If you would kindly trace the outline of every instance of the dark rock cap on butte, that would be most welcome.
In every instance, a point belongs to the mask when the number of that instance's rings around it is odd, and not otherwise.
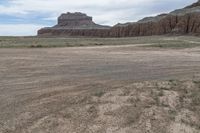
[[[92,20],[92,17],[88,16],[84,13],[78,12],[72,13],[68,12],[66,13],[60,14],[62,15],[58,17],[58,20],[76,20],[81,19],[79,20],[84,19]]]
[[[92,17],[86,15],[86,14],[79,12],[72,13],[68,12],[66,13],[60,14],[62,15],[58,17],[58,24],[52,28],[56,28],[73,29],[100,29],[109,28],[108,26],[104,26],[96,24],[93,22]]]

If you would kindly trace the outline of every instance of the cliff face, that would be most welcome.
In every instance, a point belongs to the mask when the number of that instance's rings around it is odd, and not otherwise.
[[[53,28],[68,29],[106,29],[110,28],[108,26],[104,26],[96,24],[93,22],[92,17],[88,16],[85,14],[79,12],[73,13],[68,13],[70,12],[62,14],[60,15],[62,16],[58,17],[58,24],[53,27]]]
[[[65,29],[49,28],[44,28],[38,31],[38,33],[39,36],[78,36],[76,37],[81,36],[96,37],[109,37],[110,35],[110,30],[108,29]]]
[[[109,36],[109,31],[110,27],[108,26],[104,26],[96,24],[92,21],[92,17],[90,17],[85,14],[77,12],[75,13],[68,13],[70,12],[63,14],[59,17],[58,18],[58,24],[52,27],[49,27],[41,29],[38,31],[38,35],[41,36],[95,36],[104,37]]]
[[[110,35],[113,36],[119,37],[134,36],[142,36],[155,35],[174,34],[200,34],[200,1],[199,1],[195,3],[182,9],[176,10],[167,14],[162,14],[155,17],[151,17],[145,18],[135,23],[123,24],[117,25],[112,28],[111,31]]]
[[[59,16],[58,19],[58,24],[54,27],[63,27],[70,28],[77,27],[85,25],[86,26],[95,25],[93,21],[92,22],[92,17],[87,16],[86,14],[80,13],[69,13],[69,12],[65,14],[61,14],[60,18]]]
[[[141,20],[137,22],[131,23],[122,24],[118,24],[111,28],[103,26],[98,25],[93,22],[91,17],[87,17],[87,15],[83,15],[86,17],[81,18],[80,16],[78,17],[73,16],[73,14],[70,18],[69,15],[65,16],[61,15],[58,20],[58,25],[57,25],[52,28],[45,28],[38,31],[38,35],[51,35],[58,36],[56,35],[77,36],[86,36],[109,37],[121,37],[144,36],[154,35],[175,34],[190,34],[194,35],[196,34],[200,34],[200,1],[199,1],[195,3],[182,9],[179,9],[169,13],[170,14],[163,14],[153,17],[148,17]]]
[[[120,37],[137,36],[144,36],[155,35],[174,34],[200,34],[200,14],[198,13],[193,13],[189,14],[186,14],[182,16],[174,15],[168,15],[164,17],[164,18],[158,21],[154,22],[153,21],[142,23],[138,23],[130,24],[126,26],[116,26],[111,29],[110,34],[112,36]]]

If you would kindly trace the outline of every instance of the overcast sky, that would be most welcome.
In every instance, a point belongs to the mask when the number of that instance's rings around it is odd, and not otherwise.
[[[86,13],[90,16],[93,16],[94,21],[99,24],[108,25],[113,25],[117,23],[131,22],[136,21],[144,17],[149,16],[157,15],[157,14],[169,12],[175,9],[183,7],[197,1],[198,0],[0,0],[0,36],[15,35],[15,36],[26,35],[36,35],[38,29],[45,27],[52,26],[56,24],[57,17],[62,13],[67,12],[82,12]]]

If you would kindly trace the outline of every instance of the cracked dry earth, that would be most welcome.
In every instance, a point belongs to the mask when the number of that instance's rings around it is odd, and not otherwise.
[[[70,48],[32,49],[0,49],[0,129],[0,133],[200,133],[200,81],[199,77],[200,67],[200,48],[177,50],[166,50],[128,46],[106,46],[104,47]]]

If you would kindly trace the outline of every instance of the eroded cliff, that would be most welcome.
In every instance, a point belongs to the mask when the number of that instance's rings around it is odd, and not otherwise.
[[[58,24],[55,26],[51,28],[44,28],[38,31],[38,35],[57,36],[83,36],[106,37],[121,37],[144,36],[157,35],[172,34],[176,34],[181,35],[185,34],[198,35],[200,34],[200,1],[197,2],[182,9],[179,9],[171,12],[167,14],[163,14],[153,17],[148,17],[133,23],[118,24],[112,27],[104,26],[103,26],[96,24],[92,21],[92,17],[88,17],[86,14],[80,13],[72,13],[62,14],[58,19]]]

